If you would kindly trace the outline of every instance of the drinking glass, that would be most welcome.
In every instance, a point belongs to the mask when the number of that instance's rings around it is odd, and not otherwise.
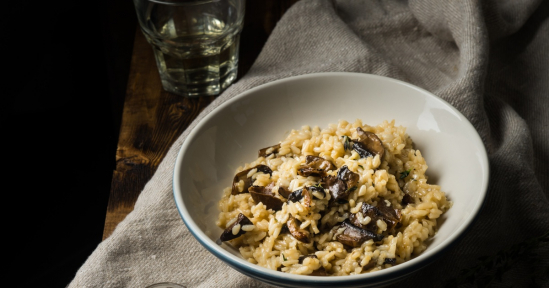
[[[239,39],[242,28],[245,9],[245,0],[134,0],[138,20],[141,28],[148,42],[152,45],[158,69],[164,90],[188,97],[196,97],[206,95],[217,95],[233,83],[237,75],[239,52]]]

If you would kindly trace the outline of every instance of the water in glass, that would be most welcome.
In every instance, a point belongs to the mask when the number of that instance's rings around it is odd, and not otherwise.
[[[190,97],[205,95],[216,95],[233,83],[237,76],[239,44],[239,38],[242,27],[243,9],[244,1],[218,0],[186,1],[154,1],[134,0],[143,33],[153,48],[163,88],[168,91]],[[142,17],[139,18],[140,8]]]

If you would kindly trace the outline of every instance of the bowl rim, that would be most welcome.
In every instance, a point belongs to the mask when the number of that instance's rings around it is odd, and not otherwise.
[[[262,84],[242,92],[222,103],[201,119],[187,136],[178,152],[173,172],[172,190],[175,203],[181,218],[195,239],[212,254],[233,268],[245,274],[256,276],[264,280],[269,280],[275,283],[289,283],[297,285],[307,284],[324,286],[339,285],[350,283],[372,284],[382,281],[391,281],[397,274],[399,279],[426,266],[439,258],[463,238],[477,219],[485,203],[488,190],[490,171],[488,156],[485,146],[478,132],[466,117],[457,109],[443,99],[424,89],[403,81],[389,77],[365,73],[347,72],[321,72],[288,77]],[[369,78],[379,81],[385,81],[419,91],[427,97],[442,103],[455,113],[469,129],[473,131],[475,146],[480,147],[480,157],[482,177],[480,200],[474,206],[471,215],[467,218],[465,223],[456,229],[438,246],[394,267],[363,274],[331,277],[300,275],[279,272],[249,262],[230,253],[214,242],[198,227],[185,207],[180,191],[180,179],[176,176],[180,174],[182,165],[184,151],[188,149],[192,139],[198,136],[198,131],[218,112],[226,108],[232,104],[268,87],[282,84],[288,82],[297,81],[319,77],[360,77]]]

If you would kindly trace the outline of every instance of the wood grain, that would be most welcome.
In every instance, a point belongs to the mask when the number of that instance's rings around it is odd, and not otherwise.
[[[133,209],[135,201],[146,184],[151,178],[170,147],[178,137],[207,105],[216,97],[186,98],[166,92],[162,88],[152,50],[138,27],[135,36],[129,76],[121,123],[116,159],[116,170],[114,171],[104,227],[103,240],[111,235],[115,228]],[[289,7],[298,0],[248,0],[246,4],[246,13],[243,31],[241,36],[240,59],[237,81],[247,72],[257,57],[270,34],[278,21]]]

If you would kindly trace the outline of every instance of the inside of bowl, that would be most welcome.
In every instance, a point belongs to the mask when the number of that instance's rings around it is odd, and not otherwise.
[[[377,125],[384,120],[395,120],[397,126],[404,126],[425,158],[428,165],[429,183],[440,185],[455,204],[444,216],[438,231],[425,253],[436,248],[464,230],[480,207],[486,188],[488,169],[483,145],[475,130],[464,117],[447,103],[425,91],[399,81],[372,75],[347,73],[304,77],[274,82],[249,91],[230,100],[205,118],[195,129],[187,139],[182,150],[179,173],[180,181],[174,192],[179,193],[183,202],[178,204],[186,209],[190,218],[185,220],[194,222],[210,240],[209,244],[214,245],[223,230],[215,225],[219,211],[217,205],[224,188],[231,186],[236,169],[245,163],[255,160],[259,149],[276,144],[287,136],[291,129],[298,129],[304,125],[324,127],[341,119],[349,121],[360,119],[366,124]],[[226,248],[231,253],[238,256],[238,251]]]

